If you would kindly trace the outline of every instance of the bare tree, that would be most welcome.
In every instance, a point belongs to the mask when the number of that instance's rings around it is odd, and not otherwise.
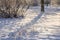
[[[44,0],[41,0],[41,11],[44,12]]]

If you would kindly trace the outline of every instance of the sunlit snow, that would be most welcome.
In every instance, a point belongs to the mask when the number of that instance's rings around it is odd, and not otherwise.
[[[36,7],[31,7],[27,10],[27,12],[25,13],[25,17],[24,18],[8,18],[6,19],[6,18],[2,18],[0,19],[0,40],[49,40],[50,39],[50,40],[59,40],[60,39],[60,7],[52,7],[52,6],[48,6],[49,7],[45,6],[45,12],[42,15],[40,11],[40,6],[36,6]],[[41,16],[40,18],[39,16]],[[31,22],[32,24],[30,24]],[[21,29],[22,27],[23,29]],[[58,11],[57,11],[58,10]],[[34,22],[34,23],[33,23]],[[30,24],[30,25],[29,24]],[[27,26],[28,26],[28,27]],[[21,30],[20,29],[21,29]]]

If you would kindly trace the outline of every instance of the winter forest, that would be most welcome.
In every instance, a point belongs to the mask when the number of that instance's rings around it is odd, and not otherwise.
[[[0,0],[0,40],[60,40],[60,0]]]

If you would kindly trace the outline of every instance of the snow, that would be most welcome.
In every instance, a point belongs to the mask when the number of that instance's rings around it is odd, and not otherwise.
[[[60,11],[56,11],[60,9],[60,7],[56,7],[48,6],[49,7],[45,6],[45,13],[41,13],[40,10],[40,6],[35,6],[37,7],[30,7],[25,14],[26,14],[24,18],[6,18],[8,19],[4,18],[1,18],[0,21],[0,40],[47,40],[52,39],[50,40],[54,39],[53,40],[55,39],[56,40],[60,39],[60,22],[59,24],[60,20]],[[20,31],[22,34],[20,36],[19,33]],[[26,32],[25,33],[25,31],[26,31]],[[11,33],[13,34],[10,34]],[[25,34],[23,34],[23,33],[24,33]],[[13,35],[15,36],[12,36]],[[32,37],[32,35],[33,35],[33,36]],[[10,38],[10,36],[11,36],[11,37]]]

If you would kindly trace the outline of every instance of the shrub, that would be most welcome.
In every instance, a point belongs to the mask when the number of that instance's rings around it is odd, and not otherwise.
[[[21,11],[22,10],[23,12],[24,7],[27,5],[26,0],[21,1],[23,0],[0,0],[0,13],[1,17],[7,18],[12,17],[17,17],[21,16],[19,17],[24,16],[22,14],[24,13],[19,12],[21,13],[17,12],[21,10],[18,9],[22,7]],[[21,15],[19,15],[20,13]]]

